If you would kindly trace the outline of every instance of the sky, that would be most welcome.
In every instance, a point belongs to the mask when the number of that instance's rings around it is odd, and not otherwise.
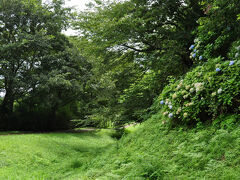
[[[86,9],[85,3],[86,4],[87,4],[93,1],[91,0],[65,0],[65,6],[68,7],[73,7],[80,11],[82,11]],[[69,30],[63,32],[64,34],[69,35],[76,35],[77,33],[77,32],[71,29],[67,29]],[[45,1],[47,0],[42,0]]]
[[[85,4],[87,4],[92,1],[88,0],[65,0],[66,7],[67,6],[76,6],[76,8],[78,8],[80,10],[84,10],[85,8]]]

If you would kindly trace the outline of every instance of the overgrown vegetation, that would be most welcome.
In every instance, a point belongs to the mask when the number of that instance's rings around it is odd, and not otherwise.
[[[123,138],[113,147],[101,156],[99,156],[91,162],[91,168],[75,177],[90,179],[175,179],[239,179],[239,165],[240,161],[239,156],[239,137],[240,129],[238,125],[231,126],[231,129],[223,125],[221,129],[217,126],[200,127],[197,129],[175,129],[169,130],[164,122],[165,118],[162,114],[159,114],[154,116],[140,126],[131,134]],[[221,118],[221,122],[227,124],[234,122],[239,121],[239,116],[226,116]]]
[[[68,133],[61,133],[18,135],[0,136],[1,162],[0,179],[7,179],[10,177],[14,179],[97,179],[182,179],[238,179],[240,175],[239,166],[240,160],[239,156],[240,148],[239,144],[240,138],[240,127],[234,123],[239,120],[239,116],[226,116],[219,119],[223,126],[217,126],[200,127],[197,129],[176,129],[168,130],[167,126],[163,123],[165,119],[162,114],[158,114],[142,124],[135,127],[130,127],[131,133],[117,141],[110,138],[111,132],[105,130],[97,133],[92,132],[76,134]],[[223,123],[226,125],[233,124],[230,126],[224,126]]]
[[[240,77],[240,0],[142,0],[110,1],[96,0],[88,5],[89,9],[83,12],[74,12],[64,6],[64,0],[56,0],[44,4],[37,0],[0,0],[0,91],[5,94],[0,99],[0,130],[31,130],[40,131],[67,129],[86,126],[115,128],[116,133],[108,133],[60,134],[23,135],[1,136],[0,151],[0,178],[28,179],[141,179],[239,179],[239,156]],[[79,31],[79,35],[68,37],[61,32],[70,26]],[[126,124],[138,124],[136,129]]]

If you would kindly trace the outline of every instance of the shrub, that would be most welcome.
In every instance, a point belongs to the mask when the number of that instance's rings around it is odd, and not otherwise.
[[[171,125],[194,125],[201,121],[201,123],[215,119],[220,115],[224,113],[239,113],[240,97],[240,58],[235,54],[240,53],[240,42],[238,41],[234,42],[229,54],[229,60],[225,60],[221,57],[210,59],[206,62],[198,66],[188,73],[186,74],[184,78],[179,80],[171,79],[170,84],[166,86],[158,98],[155,104],[155,108],[161,108],[164,115],[168,117],[166,121]]]

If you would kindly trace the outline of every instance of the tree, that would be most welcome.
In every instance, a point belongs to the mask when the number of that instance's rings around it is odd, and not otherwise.
[[[50,118],[55,119],[57,109],[73,101],[75,101],[84,85],[84,81],[82,62],[85,60],[80,56],[78,51],[74,49],[67,38],[60,32],[67,27],[71,14],[70,9],[62,7],[64,1],[60,0],[55,0],[50,4],[43,4],[38,0],[0,0],[0,63],[1,91],[5,91],[5,95],[1,105],[1,117],[7,118],[13,113],[14,102],[16,102],[21,106],[28,107],[28,112],[34,111],[41,106],[48,110]]]
[[[73,24],[75,28],[80,31],[83,36],[81,40],[87,44],[86,50],[93,54],[87,56],[93,57],[93,61],[97,61],[99,66],[105,67],[103,71],[99,69],[100,74],[107,74],[115,86],[114,91],[116,92],[114,98],[109,98],[107,102],[111,102],[111,109],[117,109],[117,111],[112,111],[108,114],[117,114],[119,122],[136,121],[141,121],[141,113],[150,106],[153,100],[162,89],[167,82],[167,77],[170,76],[178,77],[184,74],[191,67],[193,63],[189,56],[189,47],[192,43],[194,38],[191,33],[197,26],[196,22],[198,18],[204,15],[199,1],[187,0],[171,1],[164,1],[158,0],[154,1],[146,0],[132,0],[123,2],[109,1],[105,3],[102,1],[96,1],[96,4],[91,11],[80,13],[78,19]],[[142,94],[143,96],[139,96],[136,94]],[[106,106],[110,107],[110,103]]]

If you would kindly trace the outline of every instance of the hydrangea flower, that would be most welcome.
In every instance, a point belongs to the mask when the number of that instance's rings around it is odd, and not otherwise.
[[[234,61],[230,61],[229,66],[233,65],[234,63]]]
[[[165,104],[168,105],[169,103],[169,99],[166,99]]]
[[[184,113],[183,116],[186,117],[189,115],[186,113]]]
[[[194,59],[196,57],[196,53],[195,52],[192,56]]]
[[[177,98],[177,94],[175,92],[172,96],[172,99],[176,99]]]
[[[172,105],[167,106],[170,108],[168,109],[172,109]]]
[[[216,92],[214,92],[210,95],[212,95],[212,97],[216,96]]]
[[[220,68],[216,68],[217,73],[218,72],[222,70]]]
[[[223,90],[220,88],[219,90],[218,88],[218,92],[217,90],[218,94],[221,94]]]
[[[200,55],[199,60],[202,60],[204,58],[201,56]]]
[[[190,88],[190,85],[188,85],[184,88],[187,90],[191,89]]]
[[[165,117],[168,113],[169,112],[164,112],[163,114]]]
[[[182,110],[181,107],[179,107],[176,113],[177,114],[179,114],[181,111]]]
[[[197,52],[197,49],[194,49],[194,52]]]
[[[190,91],[192,94],[194,92],[194,88],[191,88]]]
[[[190,50],[191,50],[196,46],[192,45],[191,45],[189,49]]]
[[[195,40],[194,38],[194,43],[200,42],[199,41],[199,39],[197,37]]]
[[[178,90],[182,87],[183,83],[181,80],[176,89]]]
[[[173,116],[173,113],[171,113],[167,116],[170,118],[174,117]]]
[[[164,103],[163,99],[162,101],[161,99],[160,104],[163,105]]]
[[[196,92],[201,91],[203,90],[204,84],[205,83],[195,83],[194,86],[196,88]]]
[[[191,102],[189,103],[188,103],[185,105],[186,107],[191,106],[195,103]]]
[[[239,53],[236,53],[235,56],[235,58],[239,57]]]

